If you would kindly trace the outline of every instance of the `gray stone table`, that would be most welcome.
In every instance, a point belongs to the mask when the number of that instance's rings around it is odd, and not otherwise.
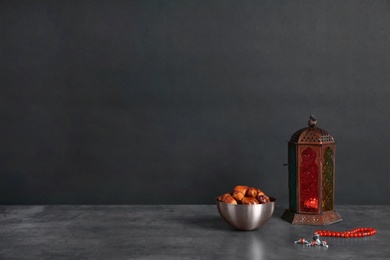
[[[297,245],[292,242],[302,237],[308,239],[312,239],[312,231],[319,227],[291,225],[280,218],[285,208],[278,205],[271,220],[263,227],[254,231],[237,231],[231,228],[220,218],[215,205],[131,205],[89,206],[52,205],[48,206],[0,206],[0,259],[243,259],[390,259],[390,206],[337,206],[336,209],[345,221],[319,228],[342,231],[358,227],[373,227],[377,229],[377,234],[371,237],[351,239],[327,238],[330,248]]]

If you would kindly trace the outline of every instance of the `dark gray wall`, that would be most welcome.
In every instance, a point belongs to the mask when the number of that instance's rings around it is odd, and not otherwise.
[[[276,197],[281,204],[288,201],[287,174],[287,141],[295,131],[305,126],[310,114],[315,114],[319,120],[318,126],[330,132],[337,140],[336,171],[336,204],[390,204],[388,172],[390,168],[389,152],[390,66],[390,1],[231,1],[227,0],[213,1],[144,1],[4,1],[0,3],[0,109],[1,113],[0,152],[0,204],[189,204],[214,203],[214,198],[237,184],[255,186]]]

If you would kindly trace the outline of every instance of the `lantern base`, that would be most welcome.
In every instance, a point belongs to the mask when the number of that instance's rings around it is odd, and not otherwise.
[[[341,217],[338,213],[334,211],[330,211],[324,212],[320,214],[304,214],[295,212],[289,209],[287,209],[284,213],[281,218],[291,223],[291,224],[310,225],[327,225],[335,223],[342,221]]]

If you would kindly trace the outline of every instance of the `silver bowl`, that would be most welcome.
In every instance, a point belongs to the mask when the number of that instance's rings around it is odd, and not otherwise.
[[[217,200],[216,203],[219,213],[223,220],[231,226],[239,230],[253,230],[257,229],[266,223],[272,216],[275,207],[276,199],[270,196],[270,202],[265,204],[246,205],[238,204],[237,205],[233,204],[224,203]]]

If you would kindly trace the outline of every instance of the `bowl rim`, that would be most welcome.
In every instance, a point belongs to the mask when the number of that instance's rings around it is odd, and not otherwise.
[[[271,204],[276,202],[277,201],[275,197],[269,196],[268,197],[270,198],[270,202],[269,203],[257,204],[234,204],[223,202],[218,200],[218,197],[216,198],[216,202],[222,204],[233,206],[244,207],[252,206],[253,207]]]

